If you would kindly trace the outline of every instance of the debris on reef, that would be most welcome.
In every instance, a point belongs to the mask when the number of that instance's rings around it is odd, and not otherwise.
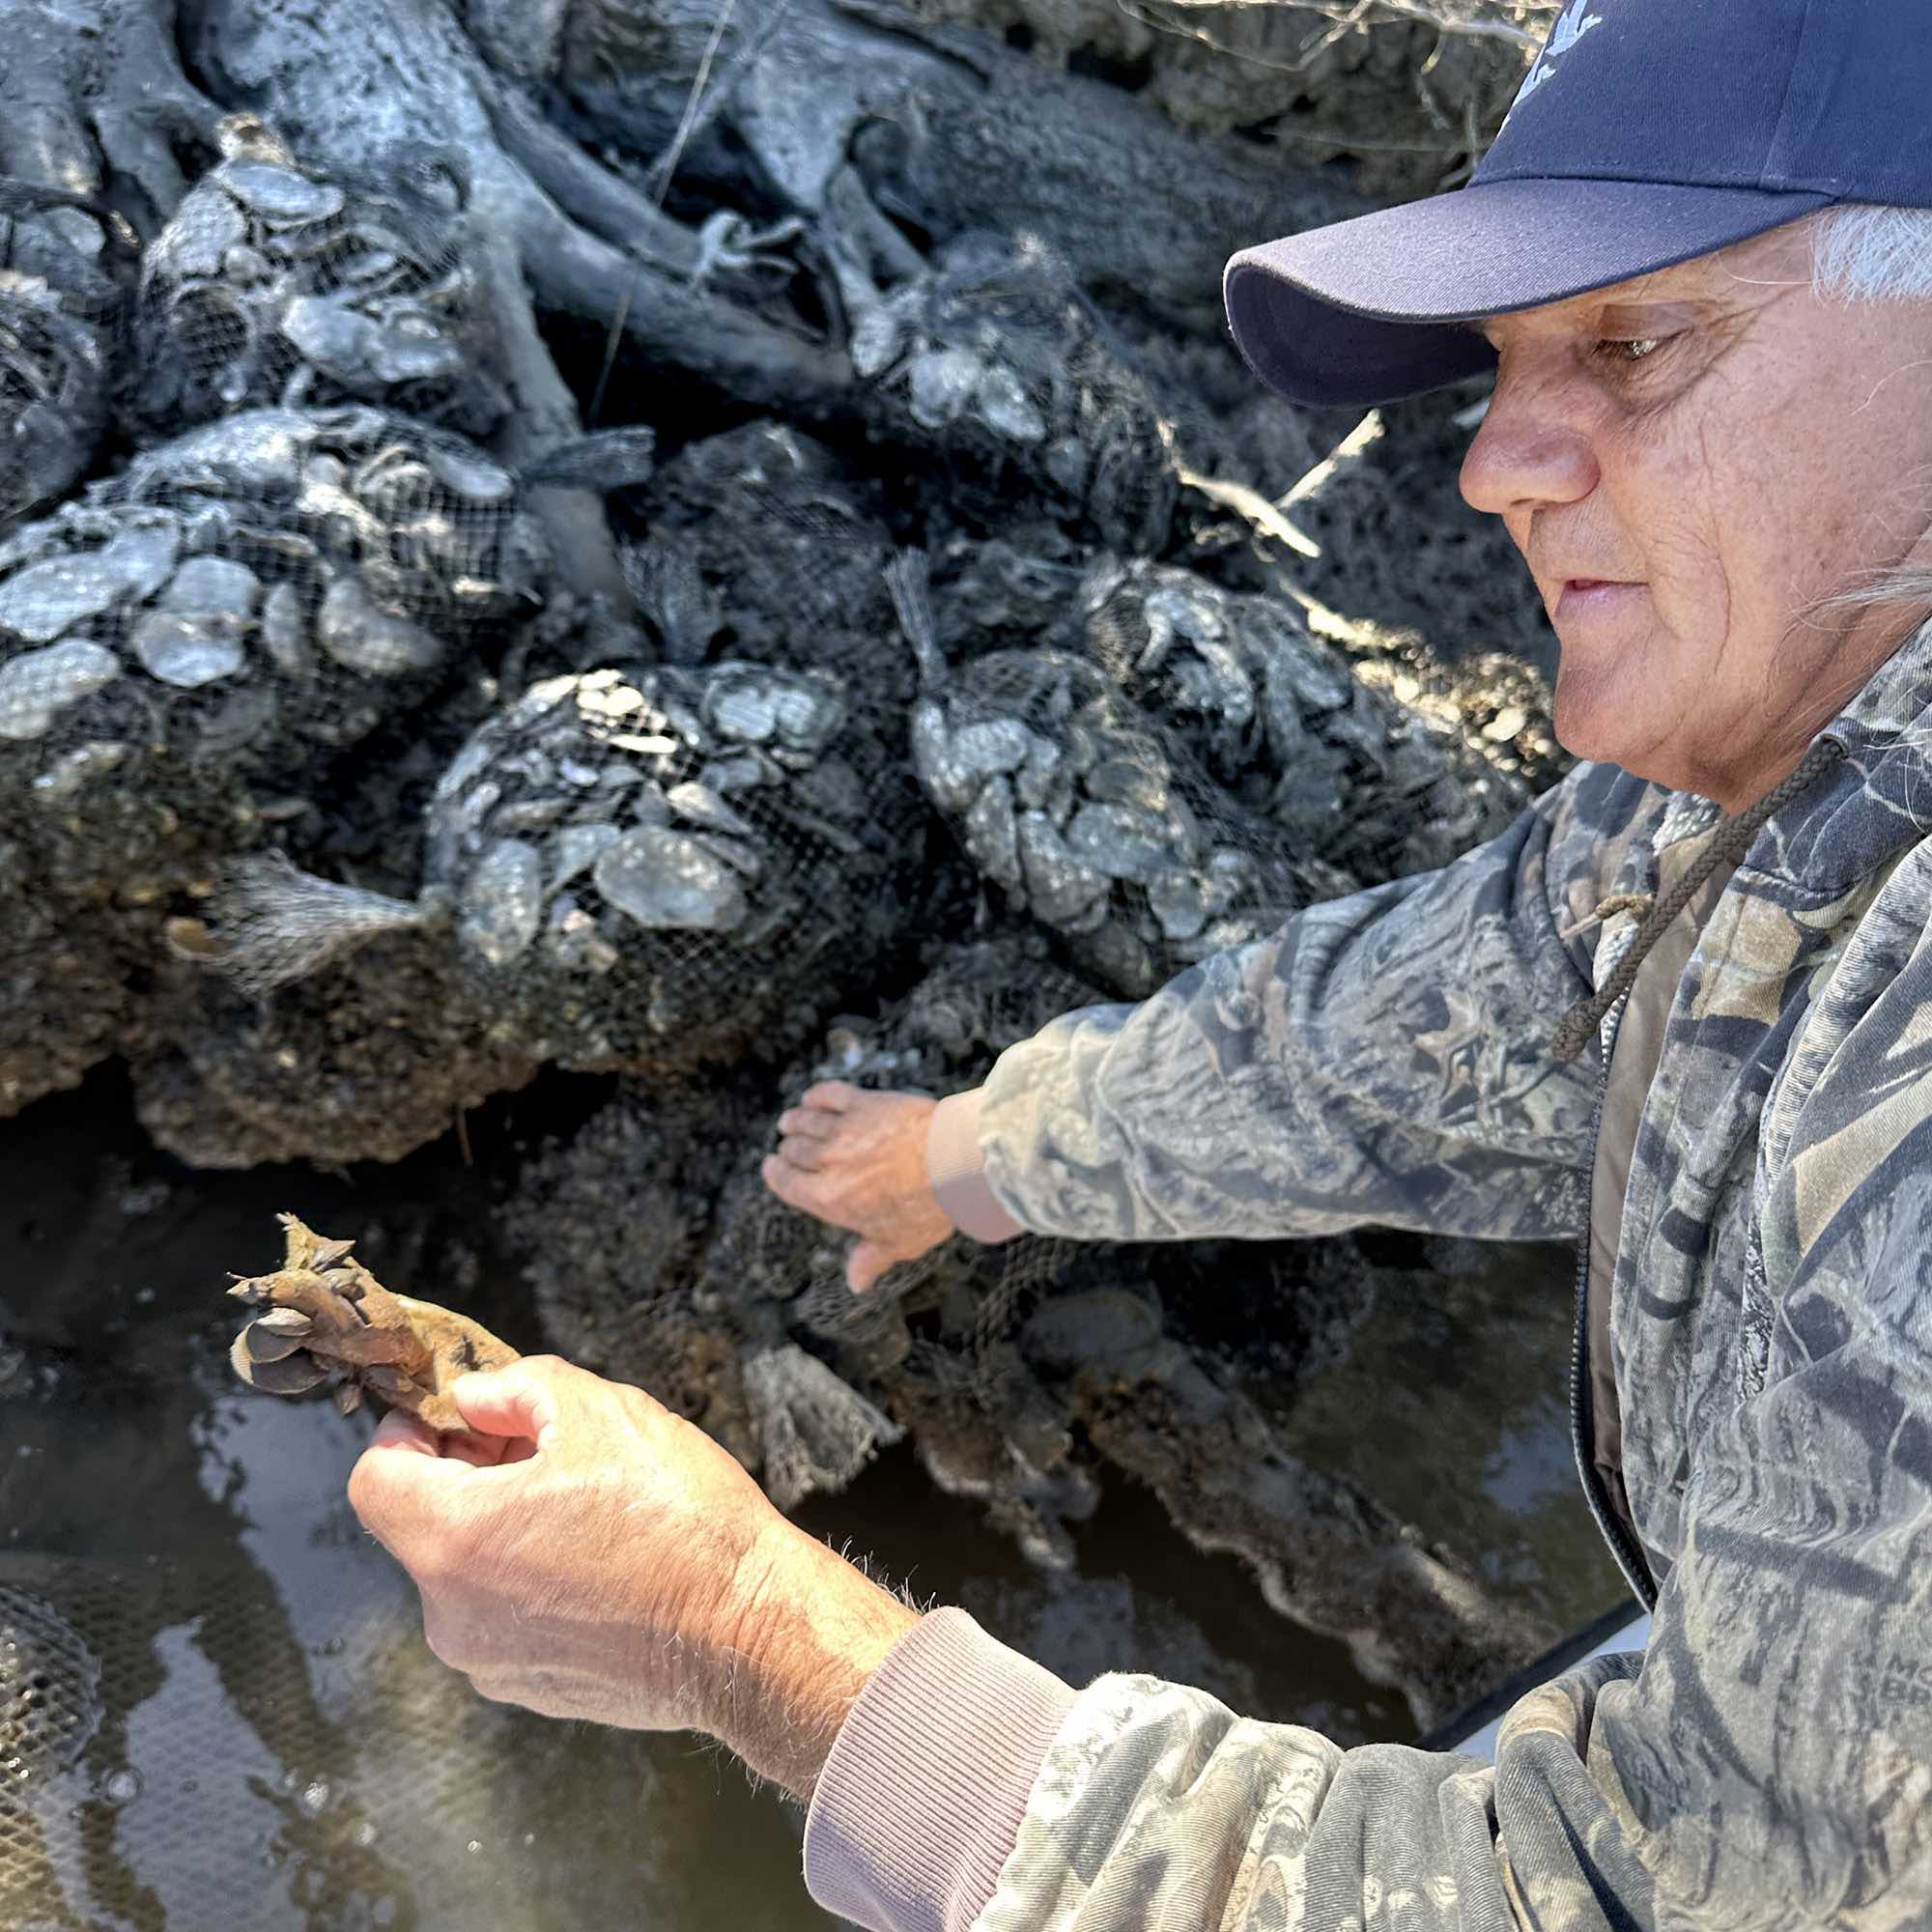
[[[297,1396],[331,1382],[337,1406],[348,1414],[367,1397],[412,1414],[439,1431],[461,1431],[467,1425],[448,1391],[462,1374],[505,1367],[519,1358],[515,1351],[468,1316],[385,1290],[353,1255],[354,1240],[321,1238],[292,1214],[284,1214],[284,1266],[265,1276],[239,1278],[228,1293],[259,1312],[239,1333],[231,1350],[231,1364],[242,1380],[266,1393]]]
[[[0,1115],[121,1057],[150,1135],[192,1164],[397,1160],[520,1089],[555,1137],[532,1152],[483,1147],[548,1339],[699,1421],[794,1508],[899,1440],[1042,1562],[1060,1562],[1107,1483],[1147,1482],[1200,1545],[1238,1550],[1287,1615],[1347,1636],[1424,1710],[1523,1659],[1555,1632],[1362,1483],[1291,1454],[1267,1410],[1351,1322],[1372,1273],[1351,1240],[1241,1250],[950,1244],[852,1297],[840,1236],[778,1205],[757,1174],[777,1115],[814,1079],[951,1094],[1056,1014],[1153,987],[1317,899],[1441,864],[1498,828],[1562,768],[1533,660],[1548,644],[1521,572],[1454,497],[1453,464],[1480,385],[1363,419],[1293,410],[1258,390],[1224,340],[1216,293],[1231,249],[1454,179],[1508,102],[1544,0],[1321,1],[870,0],[592,0],[571,9],[258,0],[0,0],[0,127],[29,126],[0,208]],[[400,1380],[419,1339],[355,1340],[383,1290],[296,1224],[285,1277],[324,1285],[251,1326],[242,1356],[271,1383],[326,1374],[421,1406],[442,1383]],[[1252,1451],[1268,1475],[1231,1496],[1229,1463]]]

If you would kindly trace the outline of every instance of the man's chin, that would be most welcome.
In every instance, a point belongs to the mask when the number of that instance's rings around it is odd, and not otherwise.
[[[1635,776],[1672,782],[1667,777],[1646,768],[1659,757],[1658,734],[1632,728],[1645,711],[1623,680],[1594,677],[1583,671],[1567,669],[1560,664],[1552,706],[1552,729],[1559,744],[1577,759],[1617,765]]]

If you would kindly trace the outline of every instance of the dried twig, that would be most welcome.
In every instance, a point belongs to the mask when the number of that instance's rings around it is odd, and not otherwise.
[[[1443,36],[1497,41],[1520,49],[1526,61],[1540,49],[1559,0],[1508,0],[1501,10],[1484,0],[1295,0],[1291,11],[1287,0],[1119,0],[1124,12],[1155,31],[1196,39],[1220,53],[1252,66],[1287,72],[1304,71],[1330,44],[1351,30],[1395,22],[1420,22],[1434,27]],[[1200,15],[1279,13],[1289,11],[1328,23],[1310,34],[1292,56],[1280,57],[1238,46],[1200,22]]]

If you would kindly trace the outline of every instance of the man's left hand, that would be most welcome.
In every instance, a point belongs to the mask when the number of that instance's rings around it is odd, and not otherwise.
[[[844,1714],[886,1653],[917,1616],[780,1514],[727,1452],[639,1390],[611,1382],[554,1358],[529,1357],[496,1373],[463,1377],[452,1393],[474,1435],[440,1436],[403,1414],[391,1413],[352,1473],[349,1497],[362,1520],[418,1582],[429,1645],[487,1696],[552,1715],[643,1729],[698,1728],[720,1737],[758,1771],[808,1796]]]

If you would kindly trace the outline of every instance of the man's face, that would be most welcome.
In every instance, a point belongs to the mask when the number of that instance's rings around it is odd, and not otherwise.
[[[1554,728],[1570,751],[1739,809],[1769,789],[1925,613],[1897,607],[1860,615],[1816,608],[1880,569],[1932,554],[1932,302],[1847,305],[1813,297],[1809,234],[1802,224],[1679,268],[1482,326],[1502,357],[1493,401],[1463,467],[1462,491],[1475,508],[1501,515],[1532,571],[1561,642]]]

